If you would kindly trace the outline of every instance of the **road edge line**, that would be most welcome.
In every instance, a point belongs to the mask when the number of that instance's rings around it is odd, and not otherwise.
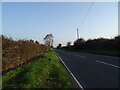
[[[60,56],[55,52],[56,54],[62,62],[65,67],[69,72],[75,80],[80,88],[83,90],[84,90],[82,86],[77,79],[73,74],[68,68],[65,64]]]

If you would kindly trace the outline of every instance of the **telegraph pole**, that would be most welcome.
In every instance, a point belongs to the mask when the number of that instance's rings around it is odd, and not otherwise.
[[[77,27],[77,39],[79,39],[79,32]]]

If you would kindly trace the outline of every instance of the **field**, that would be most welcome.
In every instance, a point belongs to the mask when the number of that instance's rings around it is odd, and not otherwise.
[[[61,63],[61,61],[59,59],[51,49],[50,51],[49,51],[41,56],[41,58],[39,58],[32,62],[16,69],[6,73],[3,76],[3,88],[72,88],[73,86],[73,84],[68,73]]]

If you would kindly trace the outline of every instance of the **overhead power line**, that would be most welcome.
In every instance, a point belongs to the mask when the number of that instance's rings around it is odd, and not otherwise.
[[[80,24],[78,27],[79,30],[80,27],[84,22],[86,18],[94,4],[95,0],[94,0],[90,6],[87,11]],[[72,33],[76,31],[77,30],[73,30],[73,32]]]
[[[95,0],[94,0],[88,9],[88,11],[86,13],[79,26],[77,29],[77,39],[79,39],[79,30],[78,32],[79,27],[83,24],[86,18],[94,4]]]
[[[81,38],[79,36],[79,30],[78,30],[80,27],[84,22],[90,11],[94,4],[95,0],[94,0],[90,6],[87,11],[80,24],[77,29],[77,39]],[[76,31],[75,29],[72,33],[75,31]]]
[[[80,24],[78,28],[83,24],[86,18],[94,4],[95,0],[94,0],[88,9],[88,10],[85,15]]]

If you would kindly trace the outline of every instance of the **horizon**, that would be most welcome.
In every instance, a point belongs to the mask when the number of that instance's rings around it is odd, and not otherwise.
[[[71,41],[73,43],[76,39],[77,38],[76,33],[77,27],[79,30],[80,38],[84,38],[85,40],[103,37],[104,38],[113,38],[118,35],[118,11],[118,6],[117,2],[94,2],[93,6],[86,17],[85,20],[81,26],[79,26],[84,17],[92,2],[71,2],[73,3],[67,2],[43,2],[37,2],[39,3],[31,2],[23,2],[15,3],[3,2],[2,5],[2,10],[3,22],[2,20],[3,26],[3,32],[2,34],[8,37],[10,37],[16,40],[19,39],[31,39],[39,41],[42,45],[43,39],[47,34],[52,33],[54,37],[53,40],[54,40],[54,44],[55,48],[60,42],[63,46],[65,46],[67,42]],[[11,31],[8,30],[13,30]]]

